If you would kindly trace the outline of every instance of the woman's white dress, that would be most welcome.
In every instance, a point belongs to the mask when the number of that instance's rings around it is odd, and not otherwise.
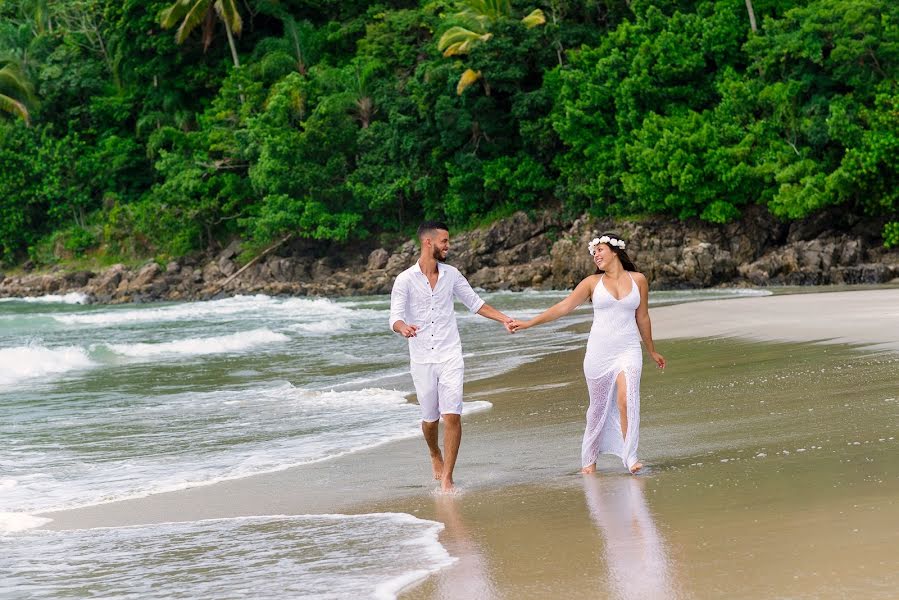
[[[642,368],[642,351],[635,313],[640,303],[640,293],[630,273],[631,291],[619,300],[615,299],[605,287],[602,275],[593,293],[594,318],[588,341],[584,365],[584,372],[591,401],[586,416],[586,427],[582,447],[582,466],[586,467],[594,463],[601,452],[619,456],[628,470],[637,462],[637,450],[639,439],[639,391]],[[628,427],[626,437],[622,437],[620,416],[618,407],[616,377],[624,372],[627,389],[627,413]]]

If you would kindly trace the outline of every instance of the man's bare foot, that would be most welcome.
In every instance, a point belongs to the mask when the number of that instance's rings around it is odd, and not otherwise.
[[[453,481],[451,477],[442,477],[441,484],[441,492],[446,493],[454,493],[455,489]]]
[[[441,480],[443,475],[444,465],[442,455],[439,451],[437,453],[431,455],[432,464],[434,479],[437,480]]]
[[[643,468],[643,464],[639,462],[635,462],[630,468],[630,473],[635,474],[638,472]]]
[[[581,471],[582,474],[594,474],[596,471],[596,467],[595,463],[588,466],[582,468]]]

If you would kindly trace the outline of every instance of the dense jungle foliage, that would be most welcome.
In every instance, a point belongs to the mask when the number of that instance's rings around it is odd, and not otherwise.
[[[85,255],[97,257],[178,256],[238,236],[258,249],[289,234],[317,240],[351,241],[408,233],[422,217],[444,218],[455,227],[470,227],[521,209],[556,207],[571,214],[632,215],[659,214],[717,222],[736,220],[745,206],[759,203],[787,221],[823,210],[843,210],[882,219],[884,244],[899,245],[899,1],[874,0],[0,0],[0,259],[10,266],[29,258],[40,264]]]

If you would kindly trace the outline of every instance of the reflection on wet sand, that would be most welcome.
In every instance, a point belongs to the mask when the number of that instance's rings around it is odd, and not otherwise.
[[[451,555],[459,560],[452,568],[453,577],[439,577],[436,597],[443,599],[488,599],[498,597],[494,583],[490,577],[484,554],[466,526],[461,515],[457,498],[451,495],[440,494],[435,496],[435,519],[445,524],[445,528],[440,537],[441,543]]]
[[[614,597],[624,599],[672,599],[680,596],[672,578],[673,568],[670,562],[665,543],[657,529],[644,496],[645,481],[639,477],[606,477],[584,476],[583,480],[586,500],[591,517],[604,539],[605,549],[604,556],[609,574],[608,581],[613,589],[603,591]]]

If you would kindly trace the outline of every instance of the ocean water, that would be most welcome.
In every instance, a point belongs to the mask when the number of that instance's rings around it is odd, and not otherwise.
[[[345,299],[274,298],[258,294],[205,302],[118,306],[89,306],[82,295],[72,295],[0,300],[0,464],[0,544],[7,559],[0,566],[0,596],[14,588],[26,596],[239,597],[263,574],[282,589],[289,597],[322,596],[316,590],[391,597],[400,582],[414,581],[451,560],[435,540],[439,524],[402,516],[300,516],[223,520],[73,532],[32,531],[45,521],[36,514],[177,490],[328,459],[419,434],[418,407],[404,399],[412,390],[406,341],[387,330],[389,300],[386,296]],[[567,331],[571,324],[592,318],[587,306],[570,317],[545,328],[538,344],[518,344],[499,324],[460,310],[458,314],[469,380],[500,373],[545,354],[582,345],[584,339]],[[565,297],[565,292],[498,292],[483,295],[490,304],[517,318],[533,315]],[[163,580],[142,571],[139,555],[164,549],[196,575]],[[768,292],[720,289],[653,293],[652,303],[670,303]],[[218,571],[209,564],[210,557],[229,552],[253,565],[252,576]],[[487,401],[467,401],[466,413],[491,409]],[[291,548],[309,543],[318,549],[298,555]],[[338,589],[337,580],[370,586]],[[255,562],[260,547],[271,549]],[[217,538],[232,540],[226,549]],[[104,567],[87,568],[98,560]]]
[[[392,598],[407,584],[455,562],[436,539],[443,525],[404,514],[381,513],[360,515],[273,516],[211,520],[143,526],[67,531],[35,531],[16,536],[0,536],[0,549],[4,558],[0,568],[0,597],[31,598],[81,597],[152,598],[276,598],[311,597],[327,600],[359,597]]]

